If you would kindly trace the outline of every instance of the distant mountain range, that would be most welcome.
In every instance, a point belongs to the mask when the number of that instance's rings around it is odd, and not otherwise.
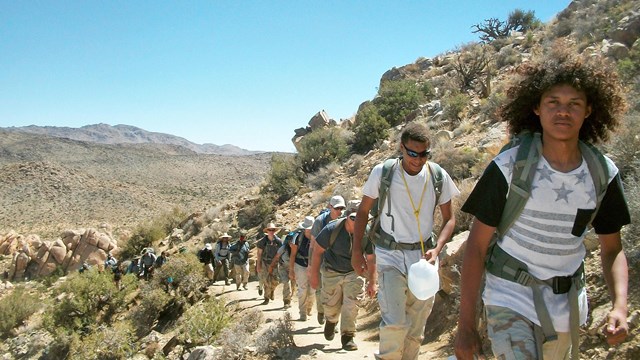
[[[47,126],[38,126],[12,127],[0,128],[10,132],[18,132],[57,137],[80,141],[104,144],[158,144],[179,146],[201,154],[233,155],[240,156],[262,153],[261,151],[251,151],[229,144],[222,145],[208,144],[196,144],[178,136],[167,134],[147,131],[137,127],[121,124],[113,126],[101,123],[101,124],[88,125],[78,128]]]

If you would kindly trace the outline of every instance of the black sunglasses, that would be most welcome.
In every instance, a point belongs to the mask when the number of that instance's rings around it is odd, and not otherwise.
[[[405,144],[402,144],[402,145],[406,152],[409,157],[415,158],[420,157],[425,158],[429,156],[430,152],[430,150],[428,149],[422,152],[418,152],[407,148]]]
[[[352,214],[348,216],[350,220],[355,221],[356,219],[356,214]]]

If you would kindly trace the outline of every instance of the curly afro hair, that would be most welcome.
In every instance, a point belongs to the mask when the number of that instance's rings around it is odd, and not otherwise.
[[[538,105],[543,93],[555,85],[567,84],[586,94],[587,101],[592,109],[590,116],[584,121],[579,134],[579,139],[595,144],[607,141],[611,132],[615,131],[620,122],[620,117],[626,108],[626,104],[623,95],[623,89],[618,80],[617,74],[601,57],[595,56],[583,57],[575,55],[576,51],[565,43],[557,43],[548,54],[544,54],[540,60],[521,64],[516,71],[515,82],[507,89],[507,96],[510,100],[500,110],[501,119],[507,122],[510,133],[514,135],[526,130],[534,132],[542,132],[540,118],[532,111]]]

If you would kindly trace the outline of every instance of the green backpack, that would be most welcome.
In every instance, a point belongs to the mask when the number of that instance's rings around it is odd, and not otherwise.
[[[579,315],[577,293],[584,285],[584,266],[581,266],[572,277],[555,278],[543,281],[529,274],[527,265],[516,259],[496,245],[497,240],[505,235],[507,231],[511,228],[522,211],[532,191],[531,186],[536,172],[536,168],[542,152],[541,134],[526,131],[513,138],[500,152],[507,150],[519,145],[516,157],[508,193],[501,219],[488,249],[485,264],[487,271],[496,276],[532,288],[536,312],[542,326],[536,329],[536,343],[542,360],[542,342],[556,340],[557,336],[542,296],[542,292],[539,285],[550,285],[555,293],[569,293],[571,334],[572,338],[572,358],[577,358],[573,352],[579,349],[578,339]],[[608,169],[606,160],[600,151],[590,144],[580,141],[579,145],[582,155],[586,162],[594,184],[596,193],[596,208],[591,217],[588,224],[592,222],[597,213],[608,186]]]
[[[411,244],[402,244],[395,242],[394,238],[382,230],[380,226],[380,218],[385,201],[387,201],[387,211],[386,215],[392,218],[392,230],[394,230],[394,219],[391,213],[391,200],[389,195],[389,190],[395,169],[401,163],[402,157],[384,160],[378,199],[374,204],[370,212],[373,217],[373,224],[368,234],[369,239],[374,245],[393,250],[399,249],[406,250],[413,250],[421,248]],[[436,196],[435,203],[437,207],[442,190],[444,175],[442,169],[437,163],[427,161]],[[427,248],[434,248],[436,241],[433,235]],[[412,245],[408,247],[404,245]]]

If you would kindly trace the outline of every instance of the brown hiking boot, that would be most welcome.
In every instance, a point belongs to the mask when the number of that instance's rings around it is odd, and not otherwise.
[[[337,323],[338,322],[334,323],[327,320],[324,327],[324,336],[326,340],[333,340],[335,334],[335,330]]]
[[[265,298],[262,304],[260,305],[268,305],[270,300],[268,299],[270,298]]]
[[[290,304],[290,300],[284,300],[284,309],[287,309],[291,307]]]
[[[325,323],[324,313],[318,313],[317,316],[318,323],[322,325],[323,324]]]
[[[357,345],[354,341],[354,336],[349,334],[345,334],[341,336],[342,349],[348,351],[353,351],[358,350],[358,346]]]

